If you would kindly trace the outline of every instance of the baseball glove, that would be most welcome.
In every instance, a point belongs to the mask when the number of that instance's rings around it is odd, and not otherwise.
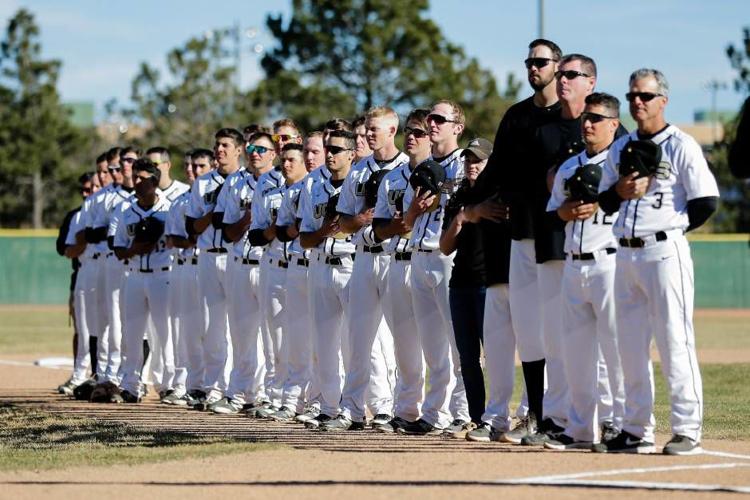
[[[89,401],[92,393],[97,384],[97,382],[93,379],[88,379],[73,390],[73,395],[76,400],[80,400]]]
[[[135,226],[134,237],[135,242],[156,243],[164,232],[164,223],[161,221],[153,217],[146,217]]]
[[[382,180],[389,171],[387,170],[380,170],[371,174],[368,180],[365,182],[364,191],[365,206],[368,208],[374,208],[377,202],[378,189]]]
[[[630,140],[622,150],[620,156],[619,172],[621,176],[627,176],[635,172],[639,173],[637,178],[650,176],[655,174],[661,160],[662,152],[660,146],[649,140]]]
[[[601,167],[595,164],[587,164],[578,167],[572,176],[566,180],[566,189],[569,194],[569,199],[574,200],[579,200],[585,203],[594,203],[598,201],[598,197],[599,187],[602,175]]]
[[[113,396],[120,393],[120,389],[113,383],[108,381],[99,384],[94,388],[90,395],[90,402],[101,403],[109,403],[112,399]]]
[[[429,159],[416,166],[409,179],[410,184],[414,190],[420,189],[420,194],[429,193],[429,195],[439,195],[445,181],[445,170],[441,165],[433,160]]]

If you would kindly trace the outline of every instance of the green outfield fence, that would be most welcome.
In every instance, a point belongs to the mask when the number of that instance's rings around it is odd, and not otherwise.
[[[55,230],[32,231],[28,230],[0,230],[0,304],[63,304],[67,302],[70,271],[70,262],[55,252]],[[697,234],[690,237],[693,257],[695,264],[696,307],[709,308],[750,308],[750,236],[745,234],[707,235]]]

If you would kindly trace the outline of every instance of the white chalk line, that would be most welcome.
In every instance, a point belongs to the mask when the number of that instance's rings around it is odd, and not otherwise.
[[[741,467],[750,467],[750,463],[722,463],[716,464],[680,465],[655,467],[605,470],[559,475],[537,476],[515,479],[499,480],[496,484],[543,486],[569,486],[661,490],[698,491],[718,491],[744,493],[750,493],[750,486],[733,486],[713,484],[704,484],[669,482],[637,481],[627,481],[582,479],[625,474],[634,474],[668,472],[688,470],[729,469]]]
[[[746,455],[726,452],[716,451],[710,451],[704,449],[703,455],[708,455],[720,457],[731,458],[739,459],[750,460],[750,455]]]
[[[40,365],[33,362],[18,361],[8,360],[0,360],[0,365],[17,366],[22,366],[29,367],[27,366],[36,367],[49,369],[60,370],[72,370],[72,368],[68,366],[58,366]]]

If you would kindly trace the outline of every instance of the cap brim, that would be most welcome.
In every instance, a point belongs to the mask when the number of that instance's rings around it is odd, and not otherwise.
[[[476,148],[467,148],[462,151],[462,156],[464,156],[469,152],[471,153],[479,159],[482,160],[489,158],[489,154],[480,149]]]

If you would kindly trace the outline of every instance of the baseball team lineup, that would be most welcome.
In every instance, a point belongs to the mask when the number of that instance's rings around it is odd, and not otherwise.
[[[619,89],[598,90],[596,61],[580,53],[564,53],[556,43],[542,38],[531,41],[524,62],[532,95],[508,108],[493,139],[463,136],[469,118],[450,96],[400,116],[391,106],[375,106],[356,119],[331,118],[322,130],[303,133],[291,118],[216,131],[212,149],[197,146],[184,155],[185,184],[170,174],[173,152],[163,147],[114,147],[97,158],[95,172],[81,177],[82,204],[63,223],[58,250],[73,261],[71,296],[75,330],[73,374],[57,390],[62,394],[99,403],[139,404],[152,385],[162,404],[222,415],[239,414],[329,433],[363,431],[408,436],[443,435],[451,439],[602,453],[693,455],[702,453],[703,392],[695,345],[693,265],[686,233],[702,226],[717,209],[720,190],[697,141],[668,122],[669,79],[657,69],[636,68]],[[657,448],[654,413],[654,377],[664,376],[670,405],[671,438]],[[523,395],[519,406],[510,412],[516,368],[523,370]],[[621,94],[637,127],[629,132],[620,123],[621,100]],[[651,341],[658,350],[662,375],[653,373]]]

